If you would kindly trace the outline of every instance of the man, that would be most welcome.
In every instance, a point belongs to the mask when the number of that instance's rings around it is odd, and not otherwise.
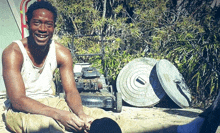
[[[216,132],[218,127],[220,124],[220,92],[219,92],[212,105],[199,115],[196,119],[191,122],[187,124],[178,126],[177,129],[177,133],[214,133]]]
[[[11,43],[3,52],[2,60],[3,62],[3,76],[7,92],[9,107],[6,116],[6,124],[9,129],[14,132],[53,132],[57,131],[64,132],[64,130],[73,131],[88,131],[93,120],[94,119],[84,113],[81,99],[76,87],[73,73],[71,53],[68,49],[52,40],[57,14],[56,10],[49,2],[41,1],[33,3],[29,8],[26,15],[28,19],[27,24],[29,32],[29,36],[20,40]],[[53,95],[52,84],[53,83],[52,79],[54,71],[58,67],[61,75],[62,83],[66,96],[65,101],[57,98]]]

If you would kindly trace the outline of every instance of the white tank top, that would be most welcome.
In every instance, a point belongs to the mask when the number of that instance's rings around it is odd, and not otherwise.
[[[21,73],[25,86],[26,92],[26,96],[31,98],[34,99],[39,99],[49,97],[54,97],[52,88],[53,82],[53,76],[54,72],[57,67],[56,52],[55,48],[55,44],[54,40],[50,45],[49,51],[44,63],[42,67],[36,67],[31,60],[28,55],[26,50],[25,50],[24,46],[20,40],[14,42],[17,43],[23,55],[23,62],[22,66]]]

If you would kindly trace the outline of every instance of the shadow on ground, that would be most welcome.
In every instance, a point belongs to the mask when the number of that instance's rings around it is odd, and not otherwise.
[[[164,110],[164,112],[171,114],[178,115],[191,118],[197,117],[200,113],[195,112],[186,110],[171,110],[167,109],[169,110]]]
[[[152,130],[148,130],[140,133],[177,133],[177,125],[172,125],[174,126],[171,126],[164,128]]]

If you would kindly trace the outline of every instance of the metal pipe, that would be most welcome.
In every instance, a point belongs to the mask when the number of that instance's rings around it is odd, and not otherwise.
[[[21,30],[22,38],[24,38],[24,30],[25,26],[23,22],[23,5],[26,0],[22,0],[20,6],[20,12],[21,26]]]

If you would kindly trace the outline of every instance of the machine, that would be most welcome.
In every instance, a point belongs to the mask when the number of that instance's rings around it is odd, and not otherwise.
[[[104,67],[106,74],[102,74],[94,67],[91,66],[93,65],[87,62],[79,61],[79,63],[74,64],[74,74],[76,85],[81,97],[83,105],[89,107],[96,107],[114,111],[117,112],[121,112],[122,108],[122,94],[113,89],[112,85],[109,84],[107,78],[106,80],[107,75],[107,71]],[[69,44],[69,47],[71,51],[73,58],[80,59],[78,58],[87,57],[97,56],[101,57],[103,63],[104,58],[103,37],[101,37],[101,51],[100,53],[84,54],[80,54],[80,55],[75,53],[75,44]],[[60,97],[64,97],[65,95],[62,89],[57,91],[58,92]],[[85,35],[81,36],[74,36],[73,41],[74,39],[75,38],[82,38],[87,36],[89,35]],[[93,34],[88,36],[93,37]],[[61,88],[63,87],[59,87],[57,88]]]

